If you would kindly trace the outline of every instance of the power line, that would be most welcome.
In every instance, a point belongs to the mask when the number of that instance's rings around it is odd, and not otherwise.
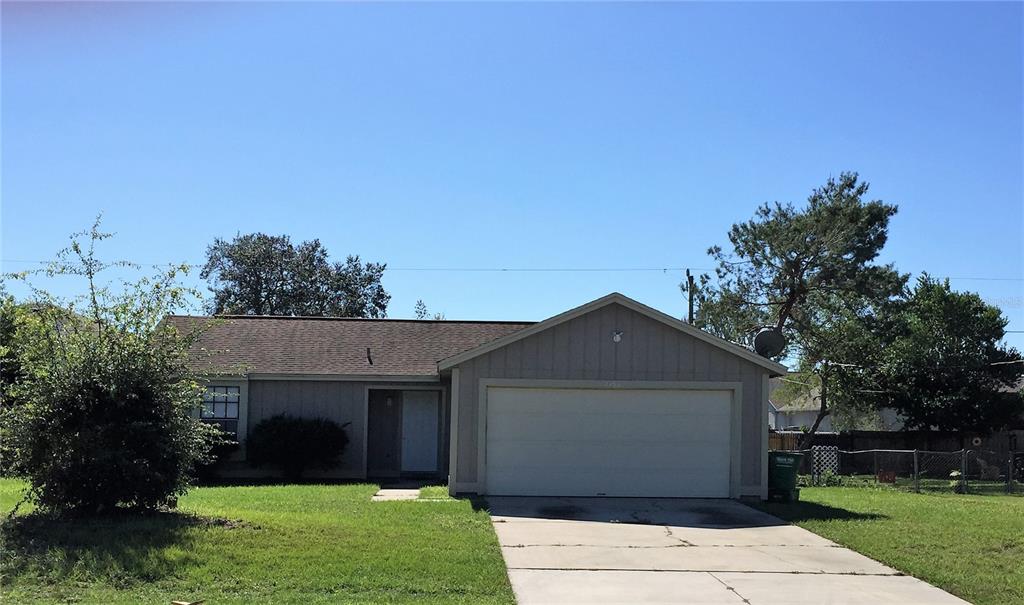
[[[411,271],[434,272],[664,272],[685,271],[687,267],[630,267],[612,268],[608,267],[598,268],[574,268],[570,267],[562,268],[480,268],[458,267],[436,267],[432,268],[400,267],[392,268],[388,266],[387,271]],[[691,270],[708,271],[712,269],[690,268]]]
[[[1024,364],[1024,359],[1003,361],[977,365],[951,365],[929,366],[926,370],[948,370],[955,369],[974,368],[984,366],[998,366]],[[829,362],[829,365],[838,367],[858,369],[863,370],[878,369],[878,366],[836,362]]]
[[[962,276],[951,276],[945,278],[951,280],[960,280],[983,281],[1024,281],[1024,277],[984,277]]]
[[[387,267],[385,271],[430,272],[659,272],[684,271],[688,269],[696,271],[713,271],[713,268],[687,267]],[[178,266],[183,265],[195,268],[202,268],[205,264],[185,263],[155,263],[135,262],[136,265],[155,267],[173,265]],[[53,261],[19,259],[0,259],[3,263],[48,264]]]
[[[696,267],[668,266],[670,267],[387,267],[386,271],[403,272],[491,272],[498,273],[535,272],[539,273],[550,272],[668,272],[682,272],[688,269],[692,271],[714,271],[714,268]],[[995,281],[1024,282],[1024,277],[972,276],[935,276],[945,279],[963,281]],[[157,267],[185,265],[194,268],[201,268],[205,264],[189,263],[147,263],[139,262],[134,264]],[[2,263],[47,264],[53,261],[21,259],[0,259]]]

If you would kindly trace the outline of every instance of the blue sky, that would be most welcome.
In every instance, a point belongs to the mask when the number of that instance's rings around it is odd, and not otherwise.
[[[2,269],[28,269],[23,260],[47,259],[101,210],[105,226],[119,234],[103,249],[106,256],[144,262],[201,262],[212,238],[254,231],[289,234],[295,240],[319,237],[337,258],[352,253],[394,267],[385,277],[393,317],[410,317],[417,297],[450,318],[541,319],[616,289],[679,317],[686,312],[678,272],[439,272],[398,270],[422,268],[711,268],[705,250],[765,200],[803,202],[811,188],[843,170],[856,170],[872,184],[872,196],[900,205],[883,259],[907,271],[957,277],[952,283],[1002,306],[1015,330],[1024,330],[1022,5],[1018,3],[597,4],[246,4],[3,4],[2,11]],[[52,287],[69,293],[76,285],[64,281]],[[1022,348],[1023,334],[1008,339]]]

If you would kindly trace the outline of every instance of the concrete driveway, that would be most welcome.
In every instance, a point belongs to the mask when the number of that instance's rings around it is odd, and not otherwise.
[[[530,498],[492,497],[487,500],[517,601],[522,605],[545,603],[592,603],[823,604],[961,604],[965,601],[807,531],[730,500],[690,500],[590,498]]]

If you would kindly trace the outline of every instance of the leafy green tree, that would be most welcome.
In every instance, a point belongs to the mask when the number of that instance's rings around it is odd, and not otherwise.
[[[382,286],[381,281],[386,264],[361,262],[359,256],[348,256],[344,263],[330,261],[327,251],[317,239],[294,245],[289,237],[254,233],[236,236],[231,242],[218,237],[207,249],[207,260],[201,272],[201,278],[210,280],[213,297],[208,310],[218,314],[368,317],[385,318],[390,296]]]
[[[191,294],[176,283],[182,267],[173,267],[150,278],[145,278],[116,293],[98,282],[101,271],[124,263],[107,264],[95,257],[94,244],[110,236],[99,231],[98,220],[88,232],[74,235],[71,246],[42,272],[47,277],[60,276],[84,278],[86,294],[68,301],[32,286],[32,272],[7,277],[26,281],[32,289],[34,300],[13,312],[13,331],[6,328],[7,348],[15,353],[19,371],[8,384],[0,411],[0,441],[3,445],[5,471],[28,482],[27,498],[43,510],[72,515],[97,515],[121,509],[151,508],[171,502],[188,488],[194,466],[207,460],[211,446],[218,441],[215,427],[200,422],[194,414],[200,404],[202,389],[187,366],[185,357],[199,333],[180,334],[162,321],[166,314],[185,307]]]
[[[15,340],[19,318],[23,310],[16,302],[14,298],[7,294],[0,283],[0,418],[2,418],[3,410],[14,405],[15,387],[23,377],[17,347]],[[10,448],[10,444],[4,441],[0,432],[0,475],[10,475],[10,467],[13,453]]]
[[[444,320],[445,317],[444,313],[435,313],[431,315],[425,303],[421,299],[417,299],[414,309],[415,318],[419,320],[424,320],[428,319],[437,320]]]
[[[948,280],[940,281],[925,275],[918,279],[915,287],[901,304],[892,308],[885,323],[881,345],[860,365],[865,365],[862,374],[864,383],[875,385],[868,393],[875,407],[891,407],[900,414],[908,428],[987,432],[1003,427],[1021,416],[1024,405],[1020,391],[1020,382],[1024,376],[1024,362],[1019,351],[1002,344],[1008,321],[997,307],[987,304],[977,294],[951,291]]]
[[[18,324],[28,318],[48,311],[40,303],[18,303],[14,297],[7,293],[2,281],[0,281],[0,401],[5,401],[9,404],[16,395],[15,387],[24,376],[20,355],[21,351],[19,339],[16,338]],[[10,277],[16,277],[13,273]]]
[[[0,283],[0,402],[21,375],[21,370],[14,344],[17,318],[21,311],[14,298],[7,294]]]
[[[421,320],[427,319],[429,316],[429,312],[425,304],[422,299],[418,299],[415,304],[414,310],[416,319]]]
[[[778,356],[793,361],[800,372],[814,375],[820,388],[818,416],[809,433],[813,433],[835,405],[853,405],[858,400],[852,394],[857,388],[854,373],[844,366],[874,345],[872,325],[881,309],[901,293],[907,278],[890,266],[874,262],[887,241],[889,221],[898,208],[878,200],[866,200],[868,184],[859,180],[858,174],[846,172],[813,190],[804,207],[778,203],[762,205],[751,220],[733,225],[728,234],[731,251],[714,245],[708,252],[717,263],[715,280],[703,274],[695,297],[698,305],[695,320],[697,326],[730,340],[749,344],[757,330],[767,327],[783,332],[789,347]]]

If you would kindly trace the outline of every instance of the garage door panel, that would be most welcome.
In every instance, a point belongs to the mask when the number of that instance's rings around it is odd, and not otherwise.
[[[693,390],[685,391],[685,396],[680,398],[680,390],[622,389],[607,389],[491,388],[488,395],[490,400],[515,400],[514,408],[503,409],[501,413],[517,413],[537,414],[551,412],[567,401],[586,401],[593,408],[602,408],[609,413],[626,414],[637,406],[641,406],[649,413],[677,414],[682,413],[707,414],[709,404],[713,405],[721,403],[727,392]]]
[[[695,497],[693,493],[714,494],[703,497],[725,497],[717,480],[704,474],[691,475],[680,472],[638,476],[632,473],[620,472],[611,472],[606,469],[595,469],[566,472],[552,475],[544,481],[533,481],[521,475],[502,483],[492,495],[557,496],[568,496],[591,497],[595,496],[648,497]],[[595,484],[603,487],[595,489]]]
[[[710,389],[706,390],[694,389],[686,390],[686,401],[681,401],[677,395],[682,391],[673,389],[611,388],[575,389],[539,387],[522,387],[490,387],[489,392],[499,397],[507,395],[517,399],[519,407],[541,412],[553,401],[563,401],[565,392],[571,392],[574,397],[579,397],[594,401],[608,401],[616,406],[638,402],[648,405],[662,403],[666,412],[695,407],[704,403],[720,401],[725,391]],[[519,396],[526,391],[532,391],[528,399],[524,399]]]
[[[496,460],[488,460],[488,468],[538,467],[552,467],[579,468],[585,460],[590,463],[583,466],[610,467],[644,471],[651,469],[694,468],[701,469],[717,467],[722,457],[728,458],[728,450],[715,443],[694,443],[694,448],[683,450],[675,444],[645,444],[645,454],[637,457],[636,446],[623,443],[612,445],[603,444],[545,443],[509,442],[509,449]]]
[[[715,434],[728,428],[730,420],[728,413],[684,414],[648,414],[641,409],[626,414],[605,414],[592,418],[581,418],[579,413],[568,410],[550,412],[543,414],[544,422],[538,425],[535,416],[524,414],[496,414],[489,417],[494,420],[489,426],[488,437],[497,441],[518,439],[527,431],[531,440],[563,441],[566,435],[571,435],[574,441],[597,440],[606,441],[643,439],[653,441],[673,440],[677,438],[681,427],[689,426],[698,429],[695,433],[709,431]]]
[[[682,393],[678,391],[603,391],[539,389],[494,389],[489,396],[488,417],[493,420],[488,426],[488,438],[498,440],[521,437],[527,434],[532,439],[564,440],[570,434],[574,440],[603,439],[638,439],[660,440],[677,438],[682,427],[690,426],[693,433],[710,432],[715,435],[728,430],[731,412],[727,393],[698,391]]]
[[[667,389],[580,389],[492,387],[488,389],[486,444],[486,492],[492,494],[595,496],[729,497],[729,484],[732,392]]]

